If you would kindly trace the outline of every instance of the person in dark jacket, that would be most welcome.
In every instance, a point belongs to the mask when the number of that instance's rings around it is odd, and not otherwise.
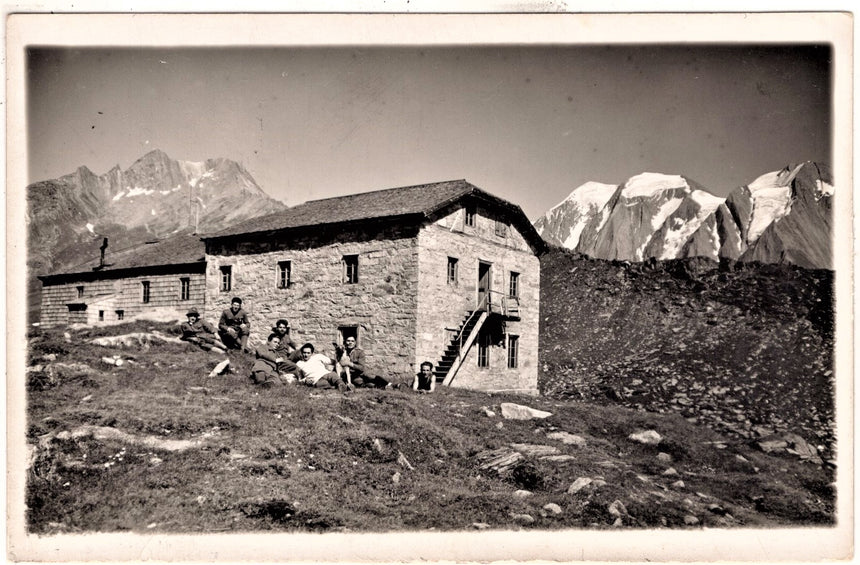
[[[272,333],[277,335],[280,339],[280,343],[275,352],[284,360],[278,366],[278,372],[282,374],[296,374],[296,361],[301,360],[301,355],[298,349],[298,345],[294,342],[290,335],[290,327],[289,322],[285,319],[279,319],[272,329]]]
[[[242,299],[238,297],[234,297],[231,302],[231,306],[223,311],[218,326],[218,333],[225,346],[229,349],[239,349],[248,353],[247,344],[250,328],[246,311],[242,307]]]
[[[357,342],[356,338],[352,336],[347,336],[344,341],[344,350],[334,343],[338,365],[343,369],[342,377],[348,383],[350,383],[357,387],[365,387],[386,388],[389,384],[388,380],[380,376],[371,374],[367,362],[366,355],[363,349],[357,347]]]
[[[200,315],[196,308],[191,307],[188,311],[186,315],[188,319],[187,322],[182,323],[180,327],[182,334],[180,339],[196,345],[206,351],[216,350],[218,352],[223,353],[227,350],[221,343],[217,341],[214,330],[210,324],[200,318]]]
[[[277,368],[278,364],[283,360],[275,351],[280,343],[280,338],[275,334],[271,334],[268,338],[267,343],[258,347],[255,352],[256,360],[252,368],[250,378],[254,383],[267,388],[281,384]]]

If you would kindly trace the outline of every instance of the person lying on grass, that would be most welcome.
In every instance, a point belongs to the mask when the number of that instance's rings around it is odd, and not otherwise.
[[[313,344],[307,343],[300,348],[302,358],[296,362],[298,374],[298,381],[308,386],[319,388],[336,388],[340,390],[353,390],[354,386],[350,383],[345,383],[333,369],[334,363],[327,355],[316,353]]]
[[[420,393],[432,393],[435,389],[435,377],[433,374],[433,365],[430,361],[421,362],[420,371],[415,378],[412,385],[413,390]]]
[[[210,351],[214,350],[220,353],[226,353],[226,347],[216,339],[215,332],[211,325],[201,319],[198,310],[192,307],[188,311],[186,315],[188,319],[187,322],[182,323],[180,327],[182,333],[181,340],[186,341],[195,345],[206,351]]]
[[[250,378],[254,383],[267,388],[281,384],[278,372],[277,367],[283,360],[276,351],[280,341],[280,337],[273,333],[267,338],[267,343],[260,346],[255,350],[256,360],[252,368]]]

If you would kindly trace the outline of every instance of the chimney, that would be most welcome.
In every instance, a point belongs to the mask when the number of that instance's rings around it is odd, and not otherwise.
[[[103,268],[105,265],[105,251],[108,246],[108,238],[104,237],[102,245],[100,247],[100,259],[99,268]]]

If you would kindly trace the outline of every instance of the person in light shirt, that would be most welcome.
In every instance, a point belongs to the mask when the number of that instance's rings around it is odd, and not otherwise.
[[[312,343],[306,343],[300,348],[301,358],[296,364],[298,373],[298,381],[308,386],[319,388],[335,388],[342,391],[347,390],[352,390],[354,387],[350,384],[344,382],[333,370],[334,362],[327,356],[321,353],[315,353],[315,349]]]

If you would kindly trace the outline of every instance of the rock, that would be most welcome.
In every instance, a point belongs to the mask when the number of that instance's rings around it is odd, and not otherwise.
[[[117,336],[106,336],[93,339],[89,343],[105,347],[137,347],[147,349],[154,343],[183,343],[178,337],[167,336],[156,331],[150,332],[138,332]]]
[[[558,462],[563,462],[576,460],[576,456],[565,454],[559,455],[553,455],[543,456],[538,459],[545,461]]]
[[[490,528],[490,525],[486,523],[480,522],[473,522],[471,525],[474,529],[479,530],[485,530]]]
[[[592,483],[594,481],[590,478],[584,477],[579,477],[573,482],[567,491],[568,494],[575,494]]]
[[[392,482],[395,484],[399,484],[401,479],[401,475],[400,472],[395,472],[392,476]]]
[[[68,332],[64,332],[63,336],[66,343],[71,343],[71,334]]]
[[[372,444],[377,453],[382,454],[386,451],[383,445],[381,440],[378,438],[374,438],[372,442]]]
[[[227,370],[230,365],[230,359],[225,359],[217,364],[207,376],[212,377],[217,376],[223,374]]]
[[[727,512],[724,508],[717,504],[712,503],[712,504],[707,505],[707,509],[711,512],[715,514],[723,516],[727,514]]]
[[[677,476],[678,474],[677,470],[671,467],[660,473],[664,476]]]
[[[547,503],[541,508],[544,510],[554,515],[560,515],[562,512],[562,508],[558,504],[554,503]]]
[[[628,439],[647,445],[658,445],[662,440],[662,436],[654,430],[645,431],[633,433],[628,436]]]
[[[397,462],[399,464],[403,467],[409,470],[414,470],[414,468],[402,452],[398,451],[398,455]]]
[[[612,517],[619,518],[628,514],[625,506],[621,501],[616,499],[609,505],[607,509],[609,513]]]
[[[522,420],[541,419],[552,416],[552,413],[539,410],[522,405],[511,403],[503,403],[500,405],[502,416],[506,419]]]
[[[527,456],[533,456],[535,457],[558,454],[559,453],[559,449],[555,447],[551,446],[531,444],[515,443],[510,444],[513,449]]]
[[[510,471],[516,464],[524,459],[522,454],[507,447],[485,451],[477,454],[476,458],[481,462],[479,466],[480,470],[492,470],[499,474],[504,474]]]
[[[683,489],[685,488],[685,484],[683,480],[679,480],[672,483],[671,486],[676,489]]]
[[[91,400],[92,400],[93,396],[94,395],[90,394],[81,399],[80,402],[87,402]]]
[[[683,519],[686,526],[687,525],[691,525],[689,526],[698,525],[700,520],[696,517],[692,515],[685,515]]]
[[[503,422],[500,421],[496,423],[495,426],[498,429],[503,429],[504,425]]]
[[[510,516],[517,522],[524,525],[528,525],[534,523],[535,519],[531,515],[527,514],[519,513],[511,513]]]
[[[514,492],[513,496],[517,498],[526,498],[534,495],[531,491],[521,489]]]
[[[572,434],[562,431],[547,433],[547,438],[561,441],[564,445],[574,445],[580,447],[584,447],[587,443],[585,439],[580,436]]]
[[[489,417],[495,417],[496,413],[487,407],[485,406],[481,408],[481,409],[486,416]]]
[[[662,462],[666,463],[670,463],[674,460],[670,454],[663,452],[659,452],[657,455],[657,459]]]

